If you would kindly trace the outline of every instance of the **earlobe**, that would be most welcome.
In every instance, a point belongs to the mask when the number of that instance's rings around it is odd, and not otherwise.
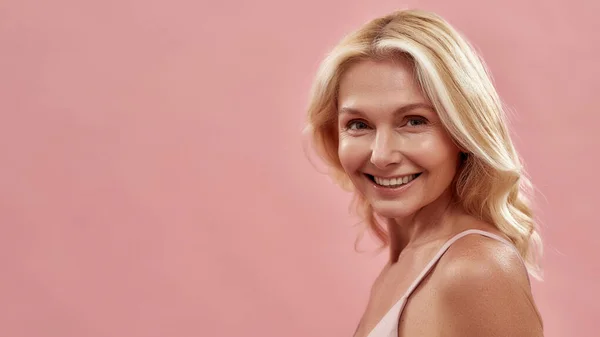
[[[459,156],[457,163],[457,168],[459,169],[465,166],[470,156],[470,154],[466,152],[461,152],[460,151]]]

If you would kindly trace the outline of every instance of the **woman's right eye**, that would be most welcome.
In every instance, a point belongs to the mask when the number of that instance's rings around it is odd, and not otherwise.
[[[367,124],[362,121],[353,120],[348,123],[347,124],[347,129],[352,130],[360,130],[368,127]]]

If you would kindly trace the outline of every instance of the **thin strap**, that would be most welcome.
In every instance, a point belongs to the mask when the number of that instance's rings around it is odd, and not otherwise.
[[[430,261],[424,269],[420,274],[413,282],[406,292],[404,296],[407,299],[418,286],[424,277],[430,272],[432,268],[438,261],[441,257],[449,248],[452,244],[461,238],[467,235],[474,234],[479,234],[502,242],[512,247],[514,247],[512,243],[500,236],[486,231],[475,229],[470,229],[459,233],[446,242],[440,249],[434,257]]]
[[[380,321],[368,335],[369,336],[378,336],[386,329],[386,335],[392,328],[392,333],[390,336],[398,336],[398,323],[403,310],[408,298],[417,287],[426,275],[430,272],[433,267],[454,242],[467,235],[474,234],[478,234],[497,240],[506,244],[515,249],[516,249],[513,244],[504,238],[498,235],[481,230],[475,229],[470,229],[459,233],[447,241],[439,250],[409,287],[405,293],[384,316]]]

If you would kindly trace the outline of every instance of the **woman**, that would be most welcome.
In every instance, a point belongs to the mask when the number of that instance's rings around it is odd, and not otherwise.
[[[429,336],[459,337],[504,336],[543,336],[542,321],[532,297],[528,274],[541,278],[537,262],[541,252],[541,240],[526,198],[529,184],[509,136],[501,103],[482,62],[466,41],[439,16],[425,11],[409,10],[396,12],[369,22],[343,39],[322,63],[314,83],[308,114],[308,130],[319,153],[331,169],[331,174],[340,185],[355,192],[356,204],[368,226],[390,251],[389,260],[372,286],[370,299],[354,337]]]

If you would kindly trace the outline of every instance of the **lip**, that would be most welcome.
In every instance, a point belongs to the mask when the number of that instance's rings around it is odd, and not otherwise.
[[[390,179],[403,177],[417,174],[421,174],[423,172],[412,172],[414,173],[409,173],[397,175],[391,176],[384,176],[369,174],[369,175],[384,179]]]
[[[366,175],[363,177],[372,185],[376,192],[382,196],[387,197],[395,197],[400,195],[412,186],[413,186],[415,181],[416,181],[421,177],[422,173],[420,173],[417,177],[406,184],[400,185],[402,186],[392,188],[388,187],[384,187],[377,184],[373,181]]]

